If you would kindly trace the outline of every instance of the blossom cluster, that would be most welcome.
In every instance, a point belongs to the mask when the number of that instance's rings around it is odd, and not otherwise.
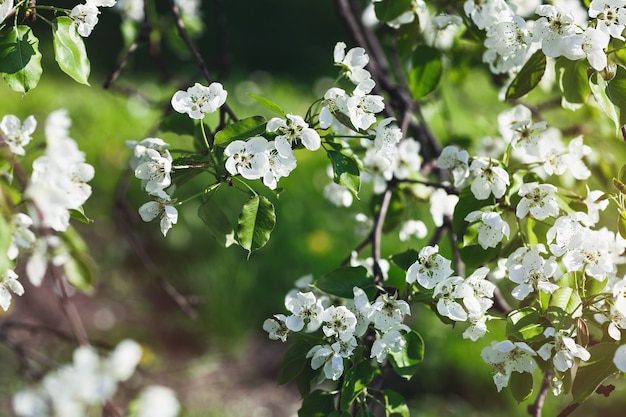
[[[73,362],[47,373],[38,387],[19,391],[13,397],[13,410],[18,417],[51,417],[55,416],[74,417],[81,417],[92,414],[95,410],[101,410],[107,402],[111,400],[117,392],[119,384],[131,378],[142,357],[141,347],[133,340],[127,339],[120,342],[106,358],[101,357],[93,346],[87,345],[80,346],[73,352]],[[156,385],[144,387],[134,405],[134,417],[175,417],[179,412],[180,406],[174,392],[168,388]]]
[[[83,4],[79,4],[73,7],[70,13],[70,18],[72,18],[77,31],[82,37],[88,37],[95,27],[99,20],[98,16],[100,13],[99,7],[112,7],[116,5],[116,0],[88,0]]]
[[[285,341],[290,333],[304,331],[308,333],[317,332],[321,327],[323,343],[315,345],[308,351],[306,357],[311,359],[311,366],[313,370],[321,369],[320,379],[338,380],[344,372],[344,362],[352,357],[360,339],[367,337],[374,337],[369,356],[381,364],[389,353],[399,352],[407,345],[403,334],[411,329],[403,323],[404,316],[410,314],[409,303],[390,294],[381,294],[371,303],[364,290],[358,287],[353,287],[354,298],[342,301],[318,290],[295,289],[285,297],[285,307],[291,314],[287,316],[283,314],[277,314],[265,321],[263,327],[269,334],[270,339]]]
[[[61,267],[70,260],[69,250],[59,235],[69,229],[71,212],[82,212],[82,206],[90,196],[92,191],[88,183],[94,176],[94,168],[85,161],[85,155],[69,135],[70,120],[65,110],[58,110],[49,115],[45,124],[46,147],[44,153],[33,161],[31,177],[24,186],[23,193],[26,203],[22,212],[14,212],[9,222],[11,240],[5,255],[9,263],[0,272],[0,307],[7,311],[12,299],[11,292],[22,296],[24,289],[15,270],[14,264],[22,253],[29,255],[26,264],[26,273],[31,283],[36,286],[40,285],[51,261],[55,267]],[[5,115],[0,123],[0,144],[16,157],[26,155],[25,147],[31,142],[37,123],[33,116],[27,117],[22,124],[15,115]],[[10,175],[7,171],[3,175]]]
[[[540,49],[547,57],[554,58],[563,56],[571,60],[587,59],[590,66],[597,71],[603,70],[607,65],[606,49],[611,39],[625,40],[622,35],[626,22],[626,9],[623,3],[609,0],[592,0],[587,10],[583,10],[579,2],[562,2],[558,5],[537,4],[533,12],[539,17],[535,20],[529,19],[528,8],[518,11],[516,7],[503,0],[495,0],[481,1],[467,0],[464,5],[464,10],[478,28],[486,31],[486,37],[484,44],[487,49],[483,57],[484,62],[488,63],[495,74],[518,71],[531,54]]]

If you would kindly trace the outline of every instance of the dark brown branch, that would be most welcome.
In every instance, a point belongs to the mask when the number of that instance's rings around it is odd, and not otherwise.
[[[533,417],[541,417],[542,413],[542,409],[549,389],[552,377],[552,372],[553,371],[549,370],[545,372],[541,388],[537,397],[534,403],[528,406],[528,413]],[[560,414],[559,417],[565,417]]]
[[[196,318],[198,314],[191,304],[191,298],[183,295],[165,278],[148,253],[143,243],[135,231],[131,221],[132,215],[130,210],[126,201],[126,195],[131,172],[128,169],[123,176],[118,186],[115,203],[116,211],[115,215],[117,223],[126,235],[128,241],[136,254],[150,275],[155,278],[161,287],[186,315],[192,318]]]
[[[212,78],[206,64],[190,37],[181,18],[179,9],[173,0],[169,0],[170,9],[173,15],[176,27],[179,34],[192,54],[202,74],[209,84],[214,82],[213,76]],[[238,121],[237,117],[227,103],[224,103],[220,110],[226,112],[233,121]]]
[[[80,317],[80,315],[75,305],[72,301],[67,292],[66,286],[66,279],[63,272],[60,267],[49,263],[49,268],[60,292],[60,302],[73,334],[78,344],[82,346],[90,343],[84,326]]]
[[[150,27],[147,21],[147,14],[146,14],[140,30],[136,38],[133,42],[129,47],[127,51],[120,61],[118,65],[111,73],[107,78],[103,84],[103,89],[108,89],[114,81],[118,78],[122,71],[125,67],[129,60],[131,55],[136,51],[140,43],[144,43],[148,40],[148,36],[150,29]]]

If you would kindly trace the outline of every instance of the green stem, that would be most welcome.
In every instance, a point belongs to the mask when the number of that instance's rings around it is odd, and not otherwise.
[[[248,190],[256,196],[258,196],[258,193],[249,185],[238,177],[233,177],[233,179],[244,185]]]
[[[206,188],[202,191],[193,195],[192,196],[180,201],[178,201],[173,205],[176,206],[180,206],[194,199],[211,192],[218,188],[218,187],[223,183],[220,182],[213,184]]]
[[[205,143],[205,145],[208,151],[211,151],[213,147],[213,143],[209,141],[207,136],[206,134],[204,122],[200,121],[202,135]]]

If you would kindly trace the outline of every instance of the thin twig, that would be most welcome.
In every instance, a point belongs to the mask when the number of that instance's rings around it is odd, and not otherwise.
[[[372,240],[373,270],[375,283],[382,286],[384,279],[382,270],[380,266],[381,254],[381,247],[382,231],[385,219],[391,199],[394,185],[393,183],[389,183],[383,195],[378,213],[374,221]]]
[[[116,212],[116,221],[125,234],[134,251],[150,275],[156,279],[163,289],[185,314],[191,318],[197,318],[198,312],[191,305],[191,299],[183,295],[165,278],[148,253],[143,243],[132,226],[132,215],[125,198],[127,192],[130,175],[128,169],[118,185],[115,202]]]
[[[60,295],[60,302],[73,334],[78,344],[82,346],[89,345],[89,340],[84,326],[79,313],[75,305],[68,294],[65,286],[66,278],[60,266],[49,263],[49,268],[58,287]]]
[[[213,83],[214,81],[208,70],[207,66],[198,50],[195,46],[189,35],[181,18],[179,9],[173,0],[169,0],[170,9],[173,15],[175,24],[179,34],[192,54],[201,72],[208,83]],[[220,110],[226,112],[233,121],[237,121],[238,119],[233,110],[229,107],[227,103],[224,103]]]
[[[150,30],[149,25],[147,21],[147,13],[140,30],[136,38],[133,42],[129,47],[127,51],[120,61],[120,62],[107,78],[103,84],[103,89],[108,89],[114,81],[118,78],[122,71],[125,67],[129,60],[131,55],[136,51],[140,43],[144,43],[148,38],[148,34]]]

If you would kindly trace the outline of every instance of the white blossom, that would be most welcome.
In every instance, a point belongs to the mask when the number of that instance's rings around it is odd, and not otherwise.
[[[439,249],[437,244],[433,246],[424,246],[419,252],[417,261],[411,265],[407,271],[406,281],[410,284],[417,282],[418,284],[427,289],[432,289],[439,283],[452,275],[451,262],[438,253]]]
[[[134,172],[136,177],[142,181],[142,185],[149,194],[157,195],[172,184],[171,183],[172,160],[168,153],[165,157],[157,150],[149,148],[145,150],[145,155],[146,161],[137,166]]]
[[[504,194],[509,183],[509,177],[507,172],[495,163],[491,161],[487,161],[480,159],[474,159],[470,165],[470,169],[473,179],[471,186],[471,190],[477,200],[486,200],[491,193],[497,198],[501,198]]]
[[[285,322],[289,330],[294,331],[299,331],[303,329],[306,324],[307,331],[312,332],[318,329],[322,323],[322,315],[324,311],[321,300],[317,299],[312,292],[298,292],[294,295],[288,294],[285,300],[285,307],[293,314],[287,318]]]
[[[165,192],[161,191],[157,196],[156,200],[145,203],[140,207],[138,211],[143,221],[148,222],[160,216],[160,228],[163,235],[166,236],[168,231],[173,225],[177,223],[178,217],[178,211],[173,205],[174,201]]]
[[[573,366],[576,358],[585,361],[590,360],[590,353],[583,347],[575,342],[573,338],[562,334],[550,326],[544,332],[545,337],[553,337],[554,341],[546,343],[540,347],[537,351],[540,357],[546,361],[551,359],[556,370],[560,372],[564,372]]]
[[[30,143],[32,134],[35,130],[37,125],[36,119],[31,115],[26,118],[22,124],[16,116],[8,114],[4,116],[0,122],[0,143],[5,143],[9,148],[11,152],[17,155],[25,155],[25,151],[24,147]]]
[[[500,342],[492,341],[490,346],[486,346],[481,353],[481,357],[487,364],[492,365],[495,372],[493,378],[495,384],[499,393],[506,385],[507,387],[512,372],[525,372],[532,373],[535,369],[537,365],[533,357],[538,354],[527,344],[523,342],[513,342],[509,340],[505,340]]]
[[[173,95],[171,102],[173,109],[179,113],[187,113],[191,119],[203,119],[206,115],[214,112],[225,103],[227,96],[227,91],[223,89],[223,85],[217,82],[213,82],[208,87],[198,83],[184,91],[180,90]]]
[[[233,141],[225,148],[224,153],[228,158],[225,164],[227,171],[232,175],[240,174],[247,179],[258,179],[263,177],[270,168],[269,157],[266,151],[269,145],[267,140],[263,137],[259,136],[255,136],[246,141],[238,140]]]
[[[460,188],[464,187],[470,179],[469,156],[468,151],[460,150],[453,146],[445,146],[437,160],[437,165],[441,168],[450,170],[452,173],[455,187]]]
[[[73,7],[70,12],[70,16],[74,21],[77,28],[77,32],[83,37],[88,37],[91,33],[98,22],[98,16],[100,12],[95,4],[89,1],[85,4],[79,4]]]
[[[408,241],[412,236],[418,239],[422,239],[427,236],[428,231],[426,225],[420,220],[408,220],[402,224],[399,233],[399,237],[401,241]]]
[[[474,222],[480,220],[480,224],[478,227],[478,241],[482,248],[486,249],[490,247],[495,247],[502,241],[503,237],[509,238],[510,228],[509,224],[500,217],[499,213],[491,211],[481,211],[479,210],[470,212],[465,218],[465,221]]]
[[[597,29],[616,39],[624,40],[623,33],[626,26],[626,4],[621,0],[592,0],[589,6],[589,17],[598,19]]]
[[[287,317],[282,314],[275,314],[274,317],[266,319],[263,324],[263,330],[267,331],[271,340],[280,340],[284,343],[287,339],[288,335],[290,331],[286,324]]]
[[[355,331],[356,323],[356,316],[344,306],[330,306],[323,312],[322,317],[324,323],[322,330],[327,337],[335,337],[339,340],[346,342],[352,338]]]
[[[553,184],[540,184],[536,182],[524,183],[517,194],[522,197],[516,208],[516,216],[523,219],[528,213],[532,217],[538,220],[543,220],[549,217],[557,217],[559,213],[559,205],[554,195],[557,189]]]
[[[176,395],[172,389],[164,386],[156,385],[152,385],[142,389],[139,394],[133,405],[135,412],[134,417],[176,417],[179,413],[181,407]]]
[[[287,114],[285,119],[277,118],[273,118],[268,121],[266,128],[268,132],[273,132],[277,133],[275,140],[275,148],[282,157],[289,158],[292,153],[292,150],[300,141],[306,149],[313,151],[319,149],[321,142],[320,137],[316,130],[310,127],[302,117],[297,115]]]
[[[12,296],[11,292],[19,296],[23,295],[24,289],[22,285],[18,280],[18,275],[14,271],[10,269],[6,269],[0,277],[0,306],[4,311],[8,310],[11,303]]]
[[[340,67],[343,74],[355,84],[358,84],[365,80],[370,79],[371,75],[365,68],[369,61],[369,57],[364,48],[360,47],[351,48],[347,53],[345,52],[346,44],[342,42],[338,42],[335,46],[333,55],[335,64]]]

